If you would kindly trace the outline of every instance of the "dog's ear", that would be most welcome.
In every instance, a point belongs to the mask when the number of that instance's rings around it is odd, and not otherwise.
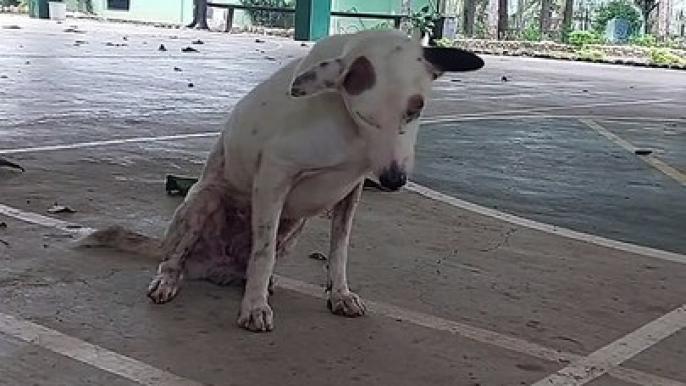
[[[343,81],[343,87],[348,94],[353,95],[357,95],[373,87],[376,82],[376,74],[373,66],[370,60],[364,56],[358,56],[351,65],[348,70]]]
[[[462,49],[449,47],[432,47],[423,47],[423,55],[425,60],[431,64],[433,70],[437,77],[446,72],[461,72],[472,71],[480,69],[484,66],[484,62],[480,57],[473,53]]]
[[[338,58],[337,59],[327,60],[318,63],[307,69],[296,74],[290,86],[290,95],[294,97],[299,97],[315,95],[322,92],[335,90],[340,83],[341,77],[345,70],[345,66],[342,59]]]

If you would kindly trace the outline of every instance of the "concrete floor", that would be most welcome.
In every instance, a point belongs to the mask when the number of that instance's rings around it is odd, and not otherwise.
[[[156,262],[113,252],[70,250],[68,244],[79,230],[72,226],[97,227],[116,222],[149,233],[161,233],[179,199],[163,194],[165,173],[197,174],[223,118],[238,98],[282,63],[308,49],[286,39],[243,36],[75,21],[61,24],[0,15],[0,26],[17,25],[22,29],[0,29],[0,155],[24,165],[26,173],[0,169],[0,269],[0,385],[385,385],[685,385],[686,254],[686,158],[686,81],[675,71],[486,56],[487,66],[477,73],[439,81],[420,139],[417,171],[411,189],[395,194],[366,192],[355,223],[349,273],[352,287],[366,299],[372,312],[362,319],[345,319],[328,314],[323,297],[324,263],[304,257],[328,246],[328,223],[324,217],[310,222],[294,257],[278,265],[279,287],[272,301],[278,324],[271,334],[249,334],[235,326],[240,290],[189,282],[177,300],[163,307],[150,304],[143,294]],[[77,213],[49,215],[46,210],[55,202],[73,207]],[[205,42],[196,54],[179,51],[198,37]],[[636,157],[631,146],[651,148],[655,157]],[[75,24],[82,33],[64,31]]]

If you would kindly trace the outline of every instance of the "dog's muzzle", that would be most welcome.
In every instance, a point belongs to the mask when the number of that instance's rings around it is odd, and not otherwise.
[[[393,162],[389,168],[383,170],[383,171],[379,176],[379,181],[380,185],[384,188],[392,191],[396,191],[402,187],[407,183],[407,175],[405,171],[401,169],[397,163]]]

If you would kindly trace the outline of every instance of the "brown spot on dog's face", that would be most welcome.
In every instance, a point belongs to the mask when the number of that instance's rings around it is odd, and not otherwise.
[[[343,82],[343,85],[346,92],[351,95],[358,95],[374,86],[376,82],[376,75],[372,64],[369,59],[364,56],[359,56],[350,67]]]

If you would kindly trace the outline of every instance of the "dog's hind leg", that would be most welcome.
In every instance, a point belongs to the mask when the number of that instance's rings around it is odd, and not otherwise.
[[[184,265],[188,257],[192,254],[200,252],[195,250],[197,244],[201,237],[205,223],[211,219],[212,214],[221,209],[222,203],[221,188],[208,183],[202,183],[193,187],[191,191],[184,201],[176,210],[162,242],[162,249],[164,260],[160,264],[156,275],[149,285],[147,295],[154,303],[165,303],[171,300],[177,295],[185,270]]]
[[[349,243],[353,217],[363,189],[363,183],[361,183],[334,207],[332,219],[330,249],[328,267],[328,288],[330,292],[327,304],[332,313],[352,317],[361,316],[367,311],[359,296],[349,290],[346,273]]]

